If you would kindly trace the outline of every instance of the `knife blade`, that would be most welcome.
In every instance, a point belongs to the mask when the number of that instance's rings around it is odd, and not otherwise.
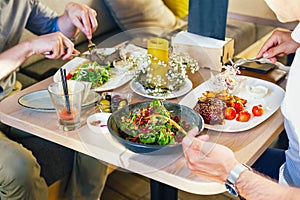
[[[88,58],[89,56],[89,54],[85,54],[79,53],[80,54],[72,53],[71,56],[73,57],[77,57]],[[47,56],[45,55],[50,55],[53,53],[51,52],[44,52],[43,55]]]
[[[91,61],[97,62],[100,65],[106,65],[109,63],[113,64],[113,61],[118,60],[120,60],[120,53],[118,48],[114,53],[113,53],[109,55],[104,55],[98,52],[96,48],[95,49],[91,49],[88,53],[71,54],[72,57],[78,57],[85,58]],[[50,55],[53,53],[51,52],[44,52],[43,55]]]
[[[99,57],[100,55],[98,57],[97,52],[92,53],[94,54],[88,53],[78,53],[80,54],[72,53],[71,55],[72,57],[76,57],[85,58],[91,61],[94,61],[98,63],[99,64],[103,64],[103,63]],[[50,55],[53,53],[51,52],[44,52],[43,55]]]

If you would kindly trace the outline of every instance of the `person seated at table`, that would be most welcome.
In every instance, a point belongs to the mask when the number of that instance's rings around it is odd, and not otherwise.
[[[280,168],[276,170],[279,174],[279,182],[259,173],[246,166],[239,163],[230,149],[219,144],[213,144],[208,141],[208,135],[203,135],[198,137],[194,137],[199,130],[193,128],[183,140],[183,150],[187,164],[191,171],[200,176],[203,176],[209,179],[220,182],[225,182],[231,194],[237,193],[242,197],[246,199],[299,199],[300,193],[300,123],[300,119],[298,115],[300,109],[298,96],[300,84],[300,69],[298,65],[300,65],[300,23],[291,33],[287,32],[277,31],[267,40],[258,54],[257,57],[263,56],[276,62],[276,54],[280,56],[296,52],[295,57],[291,66],[287,82],[285,96],[281,106],[281,110],[284,116],[284,121],[285,129],[289,139],[289,148],[284,154],[286,162]],[[284,22],[300,20],[300,0],[291,0],[287,3],[283,0],[264,0],[275,13],[280,21]],[[275,168],[269,162],[268,168]]]
[[[64,14],[59,16],[37,0],[0,0],[0,53],[0,82],[10,80],[15,70],[28,58],[34,54],[42,54],[45,52],[51,52],[51,54],[45,56],[51,59],[55,59],[59,58],[66,59],[70,57],[72,53],[78,53],[70,39],[80,30],[91,40],[92,32],[96,30],[98,24],[95,17],[96,11],[83,4],[70,2],[66,5]],[[39,200],[48,199],[48,189],[45,180],[40,174],[40,165],[33,155],[31,151],[25,148],[20,144],[10,139],[5,133],[0,133],[0,199],[22,199]],[[80,153],[75,153],[72,174],[68,186],[68,199],[99,199],[107,177],[107,166],[98,160]],[[25,28],[40,36],[30,40],[19,43],[22,31]],[[0,97],[3,98],[9,93],[4,92],[6,88],[2,87],[0,92],[6,94]],[[54,155],[43,155],[48,158]]]

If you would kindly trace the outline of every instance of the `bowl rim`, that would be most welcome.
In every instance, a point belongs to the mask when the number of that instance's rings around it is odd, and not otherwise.
[[[155,144],[155,145],[139,143],[133,142],[125,139],[121,137],[117,134],[115,132],[110,125],[113,117],[114,117],[113,112],[112,115],[109,116],[107,123],[107,127],[109,131],[109,132],[112,136],[114,138],[119,142],[123,142],[135,147],[147,149],[153,149],[153,151],[159,150],[166,147],[170,148],[174,147],[181,146],[182,143],[171,144],[163,145],[159,145]],[[177,106],[186,108],[186,109],[191,111],[195,113],[199,118],[201,122],[201,127],[200,129],[198,125],[199,131],[200,132],[202,132],[204,129],[204,121],[201,115],[189,107],[181,104],[170,102],[168,102],[166,101],[161,103],[166,104],[173,104]],[[132,106],[144,103],[149,103],[153,101],[149,100],[150,101],[144,101],[126,105],[121,109],[116,112],[121,112],[121,111],[126,109],[126,107]],[[125,146],[128,150],[129,148]]]

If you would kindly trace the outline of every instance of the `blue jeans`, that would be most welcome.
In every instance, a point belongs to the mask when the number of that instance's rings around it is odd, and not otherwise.
[[[279,178],[279,169],[284,162],[285,164],[285,150],[281,149],[272,148],[268,148],[259,158],[253,165],[252,168],[259,172],[268,176],[273,179],[278,180]]]

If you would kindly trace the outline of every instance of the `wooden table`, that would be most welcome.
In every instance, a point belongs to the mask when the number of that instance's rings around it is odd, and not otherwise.
[[[191,173],[187,167],[180,147],[169,155],[146,155],[134,153],[126,149],[112,139],[109,133],[101,135],[91,132],[85,124],[76,131],[66,132],[58,129],[56,114],[54,113],[33,111],[23,107],[18,104],[18,98],[23,95],[33,91],[44,89],[52,82],[52,78],[48,78],[14,95],[7,98],[0,103],[1,107],[1,121],[4,123],[43,138],[78,151],[119,167],[125,170],[140,174],[147,177],[187,192],[198,194],[215,194],[224,192],[226,190],[223,184],[208,181]],[[218,133],[210,130],[210,139],[219,143],[227,146],[233,150],[238,160],[251,166],[255,161],[283,130],[283,117],[279,109],[273,115],[264,122],[256,127],[247,131],[235,133]],[[208,70],[201,69],[199,74],[191,75],[190,78],[192,80],[194,87],[200,83],[206,80],[210,73]],[[82,118],[83,123],[88,116],[96,111],[94,107],[83,110]],[[125,93],[130,91],[128,84],[117,89]],[[139,101],[143,98],[134,93],[133,102]]]

